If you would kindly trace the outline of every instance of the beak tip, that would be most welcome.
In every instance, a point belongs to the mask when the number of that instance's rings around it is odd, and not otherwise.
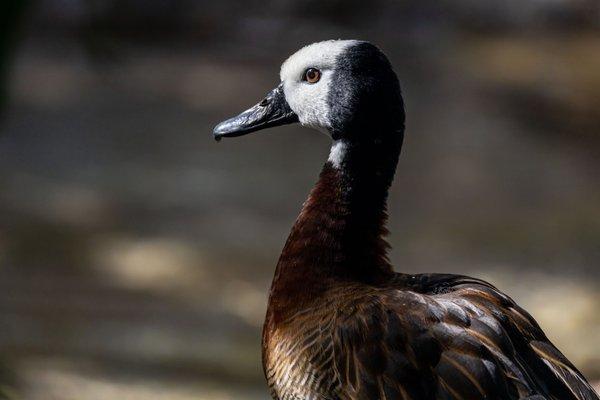
[[[215,126],[213,130],[213,136],[214,138],[217,142],[221,140],[222,138],[228,131],[226,124],[222,122]]]

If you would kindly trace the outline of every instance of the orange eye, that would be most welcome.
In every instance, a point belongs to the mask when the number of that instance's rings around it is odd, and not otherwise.
[[[305,72],[303,78],[306,82],[313,84],[318,82],[319,81],[321,76],[321,72],[318,69],[314,68],[308,68]]]

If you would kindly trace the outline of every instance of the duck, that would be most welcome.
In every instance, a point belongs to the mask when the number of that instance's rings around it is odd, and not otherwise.
[[[272,398],[278,400],[570,400],[599,400],[598,396],[584,376],[550,341],[533,317],[508,296],[486,281],[468,276],[435,273],[411,274],[396,272],[389,261],[386,224],[388,191],[392,183],[403,142],[405,127],[404,103],[398,79],[389,60],[377,46],[361,40],[329,40],[305,46],[289,57],[280,68],[280,84],[255,106],[218,124],[212,131],[215,139],[241,136],[268,128],[295,123],[324,132],[331,137],[332,146],[321,172],[290,232],[276,267],[270,291],[262,338],[263,370]]]

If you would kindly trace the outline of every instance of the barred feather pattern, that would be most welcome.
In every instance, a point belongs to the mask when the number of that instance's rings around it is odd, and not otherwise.
[[[316,307],[312,307],[295,314],[266,336],[265,355],[265,371],[273,399],[283,400],[356,400],[360,399],[403,400],[481,400],[598,400],[597,395],[576,368],[549,342],[533,319],[509,298],[487,283],[470,278],[451,275],[410,275],[397,274],[387,286],[379,287],[344,283],[327,292]]]
[[[335,318],[333,313],[328,313],[330,307],[324,307],[319,310],[309,309],[297,314],[292,317],[293,323],[289,329],[279,329],[269,336],[265,356],[265,375],[273,398],[283,400],[297,400],[301,399],[312,400],[323,399],[324,393],[329,393],[328,398],[335,398],[334,394],[340,391],[339,379],[335,375],[333,366],[334,358],[334,348],[332,339],[333,325]]]

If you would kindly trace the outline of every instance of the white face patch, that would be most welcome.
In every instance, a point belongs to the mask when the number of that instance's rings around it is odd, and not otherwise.
[[[304,47],[288,58],[282,65],[280,75],[286,99],[290,107],[297,115],[301,124],[323,131],[328,132],[331,126],[327,101],[329,90],[337,59],[340,54],[351,45],[356,44],[357,40],[330,40],[312,44]],[[311,84],[302,80],[302,76],[308,68],[315,68],[321,71],[321,78],[317,83]]]

